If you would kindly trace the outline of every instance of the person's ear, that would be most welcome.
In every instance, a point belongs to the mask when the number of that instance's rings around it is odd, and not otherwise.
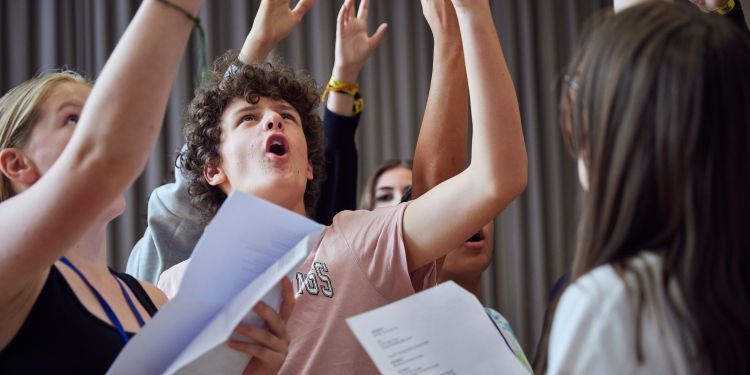
[[[227,182],[227,177],[221,166],[214,162],[209,162],[204,165],[204,177],[210,186],[220,186]]]
[[[309,180],[313,180],[314,178],[313,168],[310,162],[308,160],[307,167],[307,179]]]
[[[7,148],[0,151],[0,171],[10,180],[12,184],[20,186],[25,189],[32,185],[39,179],[40,175],[38,169],[34,164],[25,154],[21,149],[15,148]]]

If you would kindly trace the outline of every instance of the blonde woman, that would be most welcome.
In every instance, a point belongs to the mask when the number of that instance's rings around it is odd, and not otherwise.
[[[169,92],[193,24],[187,15],[197,13],[200,0],[149,1],[144,2],[109,59],[94,87],[79,75],[71,72],[45,74],[25,82],[0,98],[0,228],[4,229],[0,245],[0,373],[104,373],[130,337],[141,329],[165,300],[165,296],[153,286],[112,271],[105,263],[105,226],[125,208],[123,192],[142,171],[161,126]],[[285,359],[285,328],[282,318],[265,310],[269,326],[280,338],[272,356],[258,356],[258,349],[245,346],[241,350],[260,358],[250,364],[251,370],[275,371]],[[262,344],[256,330],[246,335]],[[292,309],[288,302],[282,316]]]

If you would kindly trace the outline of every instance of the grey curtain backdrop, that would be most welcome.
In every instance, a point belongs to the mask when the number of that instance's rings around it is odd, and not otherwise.
[[[496,250],[493,264],[485,273],[483,296],[485,304],[499,310],[509,319],[528,355],[532,356],[541,327],[549,287],[569,267],[575,235],[577,202],[580,198],[573,160],[565,152],[558,129],[556,80],[571,54],[584,21],[594,12],[611,5],[611,0],[493,0],[492,11],[516,87],[521,108],[529,160],[529,179],[527,191],[506,209],[496,222]],[[390,27],[385,41],[368,63],[360,78],[366,107],[357,138],[360,155],[360,185],[380,161],[395,157],[408,159],[412,156],[429,87],[432,53],[431,33],[422,16],[420,2],[415,0],[373,0],[370,17],[372,31],[380,22],[388,22]],[[3,92],[45,69],[68,67],[95,78],[139,5],[137,0],[0,0],[0,87]],[[176,151],[182,145],[182,119],[185,107],[192,95],[196,66],[197,40],[195,36],[182,64],[167,110],[164,128],[148,165],[140,178],[127,192],[128,208],[123,216],[112,223],[108,231],[109,259],[114,268],[123,269],[131,248],[144,231],[147,199],[152,189],[170,180]],[[294,67],[307,70],[322,84],[327,83],[333,63],[336,14],[342,1],[318,0],[299,28],[274,51]],[[239,49],[251,25],[259,0],[207,0],[200,14],[206,31],[209,60],[228,49]]]

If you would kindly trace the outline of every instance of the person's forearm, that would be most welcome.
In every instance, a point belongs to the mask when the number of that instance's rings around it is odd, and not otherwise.
[[[482,2],[469,6],[456,6],[462,37],[468,81],[471,97],[471,108],[473,124],[472,147],[472,163],[467,169],[473,180],[478,182],[477,192],[486,192],[496,198],[492,200],[502,208],[513,198],[525,189],[527,178],[527,158],[521,124],[520,114],[514,86],[498,38],[487,2]]]
[[[414,155],[412,197],[416,198],[441,182],[461,172],[465,168],[468,127],[468,86],[462,46],[459,33],[456,29],[454,35],[435,35],[432,78],[424,116]]]
[[[354,97],[348,94],[340,92],[329,92],[327,100],[326,107],[333,113],[343,116],[353,116]],[[358,67],[341,66],[335,62],[332,74],[332,78],[350,83],[357,83],[358,77],[360,72]]]
[[[160,131],[169,94],[193,25],[184,14],[155,0],[147,0],[141,6],[112,53],[88,98],[75,132],[61,155],[46,174],[28,190],[11,200],[4,202],[0,211],[0,227],[18,226],[23,232],[5,238],[0,251],[0,269],[4,282],[11,280],[19,285],[34,278],[73,246],[80,238],[123,193],[142,171]],[[200,0],[173,1],[193,14],[198,12]]]
[[[105,193],[118,194],[139,175],[149,156],[162,124],[168,98],[193,26],[192,22],[181,12],[155,0],[149,0],[142,5],[106,63],[86,103],[76,132],[71,140],[68,149],[78,151],[76,156],[89,161],[80,163],[90,168],[98,164],[108,179],[96,181],[104,187],[112,185],[113,189]],[[172,0],[191,14],[197,14],[201,0]]]
[[[518,106],[513,85],[500,45],[491,14],[488,0],[453,0],[459,22],[467,74],[473,123],[472,160],[470,166],[454,177],[443,182],[409,204],[404,212],[403,231],[408,269],[412,271],[447,254],[462,244],[474,233],[502,211],[526,187],[526,155]],[[450,215],[444,216],[445,207],[451,207]]]
[[[252,64],[263,63],[273,49],[276,44],[272,41],[263,40],[251,34],[246,37],[246,39],[237,58],[244,64]]]

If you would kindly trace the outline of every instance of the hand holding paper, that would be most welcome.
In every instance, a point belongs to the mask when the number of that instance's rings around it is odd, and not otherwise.
[[[289,303],[282,303],[282,286],[278,281],[294,273],[318,241],[322,229],[320,225],[300,215],[252,196],[235,192],[228,197],[197,244],[177,295],[128,343],[109,370],[110,374],[156,373],[165,374],[241,374],[248,364],[248,347],[243,347],[243,354],[227,346],[227,340],[243,337],[234,333],[240,322],[262,328],[265,319],[274,335],[279,338],[286,335],[279,326],[269,321],[288,318]],[[281,309],[277,316],[265,309],[258,315],[250,310],[261,300],[273,309]],[[273,358],[268,358],[249,365],[274,367],[276,362]],[[276,347],[282,350],[283,343],[275,342]]]
[[[287,355],[290,341],[286,330],[286,323],[291,315],[295,302],[292,285],[288,278],[283,278],[281,283],[283,298],[278,314],[273,308],[260,301],[252,310],[266,322],[267,330],[244,323],[240,323],[235,329],[235,333],[250,339],[249,342],[240,338],[231,339],[228,343],[229,347],[239,352],[245,353],[254,359],[247,366],[242,374],[276,374],[282,366]]]

